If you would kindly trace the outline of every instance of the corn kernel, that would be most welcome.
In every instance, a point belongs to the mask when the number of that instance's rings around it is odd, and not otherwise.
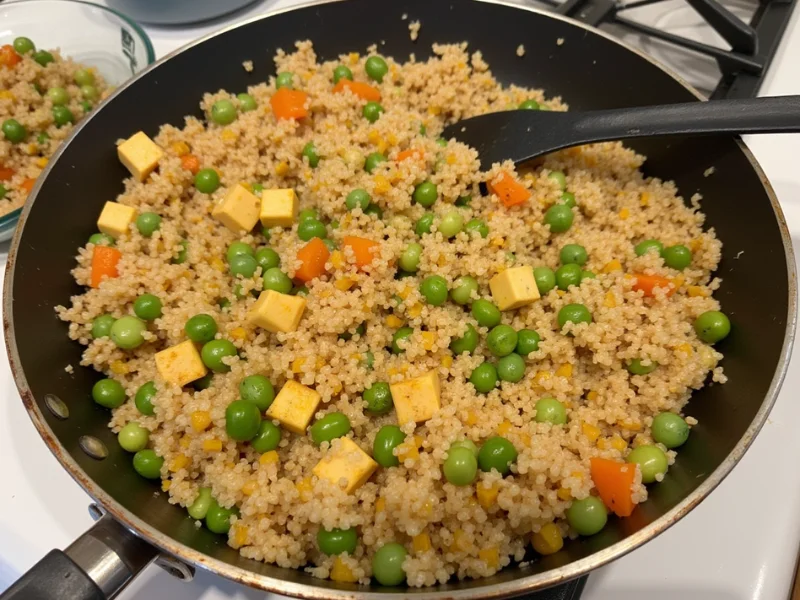
[[[606,438],[599,438],[596,443],[597,448],[601,450],[606,450],[611,446]]]
[[[611,439],[610,444],[612,448],[621,452],[627,448],[627,442],[618,435],[614,435]]]
[[[40,168],[44,168],[48,163],[48,159],[45,157],[38,157],[36,161],[36,165]]]
[[[225,272],[225,266],[223,262],[220,258],[216,257],[214,257],[211,261],[210,263],[213,269],[214,269],[220,272]]]
[[[424,331],[420,333],[423,340],[423,346],[426,351],[430,351],[433,347],[436,341],[436,337],[434,333],[429,331]]]
[[[476,424],[477,424],[478,420],[477,414],[473,411],[468,411],[467,416],[465,420],[465,424],[472,426]]]
[[[111,362],[110,367],[111,371],[116,374],[121,375],[129,373],[129,368],[126,362],[120,360],[116,360]]]
[[[620,260],[614,259],[608,263],[602,268],[601,272],[606,274],[622,270],[622,266]]]
[[[403,326],[403,321],[395,315],[388,315],[385,320],[386,325],[391,328],[397,329]]]
[[[538,371],[534,377],[534,381],[535,385],[541,385],[544,381],[548,380],[552,377],[552,373],[548,371]]]
[[[391,133],[390,132],[387,136],[387,140],[389,144],[393,146],[398,144],[398,140],[395,134]],[[392,65],[393,71],[391,72],[395,73],[396,69],[395,65]]]
[[[640,196],[640,206],[645,207],[649,205],[650,196],[649,192],[644,191]]]
[[[359,53],[354,52],[350,52],[348,56],[350,63],[353,65],[357,63],[359,59]]]
[[[300,357],[292,361],[291,368],[292,372],[296,374],[303,372],[303,366],[305,362],[305,358]]]
[[[227,128],[222,131],[221,136],[223,140],[228,141],[235,141],[239,137],[237,132]]]
[[[409,441],[409,439],[398,446],[399,451],[397,456],[400,462],[404,462],[408,459],[415,460],[419,459],[419,452],[418,448],[422,441],[421,437],[413,436]]]
[[[415,553],[421,553],[426,552],[432,549],[431,539],[427,533],[422,533],[417,535],[412,538],[412,546]]]
[[[481,560],[486,563],[488,567],[495,569],[499,567],[499,551],[497,547],[492,547],[490,548],[486,548],[479,550],[478,555]]]
[[[222,450],[222,444],[221,440],[217,439],[208,439],[203,441],[203,450],[209,452],[218,452]]]
[[[619,217],[621,220],[625,220],[629,218],[630,214],[630,210],[627,208],[622,208],[619,213]]]
[[[421,315],[423,308],[421,304],[417,303],[408,308],[406,312],[412,318],[417,318]]]
[[[262,465],[265,465],[277,463],[279,460],[279,456],[276,450],[271,450],[261,455],[258,462]]]
[[[244,495],[249,496],[253,494],[257,490],[258,486],[257,480],[249,480],[242,486],[241,490]]]
[[[247,527],[238,523],[234,527],[233,543],[236,548],[246,545],[248,541],[249,532]]]
[[[163,479],[161,485],[162,491],[166,492],[170,489],[171,485],[171,480],[167,479]]]
[[[204,410],[199,410],[191,413],[190,420],[192,428],[196,431],[199,432],[205,431],[211,424],[211,416],[209,412]]]
[[[690,250],[694,253],[698,252],[702,247],[703,245],[703,240],[700,238],[694,238],[689,244]]]
[[[526,432],[521,432],[518,434],[520,440],[523,444],[524,446],[529,447],[532,445],[532,439],[530,435]]]
[[[571,491],[567,488],[562,487],[557,490],[557,497],[563,501],[567,501],[570,500],[572,496]]]
[[[11,91],[7,90],[0,90],[0,99],[5,99],[10,100],[12,101],[16,99],[16,97]]]
[[[582,423],[581,428],[583,434],[588,438],[590,442],[594,443],[599,437],[601,432],[599,428],[591,424],[587,423]]]
[[[570,364],[563,364],[557,368],[555,374],[560,377],[568,378],[572,376],[573,370],[573,366]]]
[[[448,355],[446,355],[442,357],[441,361],[441,365],[446,368],[450,368],[453,364],[453,360],[452,356]]]
[[[451,153],[449,153],[446,157],[446,161],[448,165],[452,165],[456,163],[456,158],[455,154]]]
[[[427,110],[429,114],[435,116],[440,114],[441,112],[441,107],[439,106],[429,106]]]
[[[177,141],[179,142],[174,142],[171,146],[172,151],[178,156],[183,156],[189,153],[190,149],[187,143],[183,141]]]
[[[685,277],[683,275],[679,275],[672,279],[672,282],[676,289],[678,289],[683,285],[685,281]]]
[[[587,395],[587,400],[592,401],[592,402],[598,399],[598,393],[595,391],[589,391]]]
[[[176,472],[186,467],[190,464],[190,460],[187,456],[183,454],[179,454],[172,460],[169,466],[169,470],[172,472]]]
[[[378,513],[384,512],[386,503],[385,498],[381,497],[380,497],[376,500],[375,505],[375,512]]]
[[[385,176],[381,175],[376,175],[374,178],[374,190],[376,194],[385,194],[389,192],[391,188],[391,185],[389,181]]]
[[[512,424],[508,421],[504,421],[497,426],[496,432],[498,435],[503,436],[507,434],[512,428]]]
[[[467,538],[467,534],[461,529],[457,529],[453,534],[453,542],[450,548],[450,552],[457,552],[463,550],[467,550],[471,544]]]
[[[235,339],[242,340],[246,338],[246,332],[244,328],[240,327],[236,327],[230,331],[230,336]]]
[[[485,509],[489,509],[495,503],[499,493],[499,486],[495,481],[488,489],[481,484],[478,484],[476,488],[476,492],[478,503]]]
[[[622,428],[628,431],[641,431],[642,425],[639,423],[631,421],[623,421],[619,424]]]
[[[313,489],[312,482],[310,477],[305,477],[296,483],[295,486],[299,494],[301,500],[306,501],[310,499]]]
[[[338,279],[334,282],[334,287],[338,290],[342,291],[346,291],[352,288],[355,283],[355,280],[345,277]]]
[[[711,295],[707,289],[700,286],[690,286],[687,288],[687,292],[690,297],[707,297]]]
[[[340,556],[337,556],[334,561],[330,574],[330,579],[334,581],[341,582],[353,583],[357,582],[357,578],[353,573],[350,567],[344,562]]]
[[[410,286],[404,286],[398,293],[397,295],[404,300],[406,300],[414,289]]]
[[[368,132],[368,138],[369,142],[375,145],[377,145],[382,139],[382,138],[380,134],[377,130],[373,129]]]
[[[553,523],[549,523],[541,527],[539,532],[534,533],[532,537],[532,544],[537,553],[543,555],[549,555],[558,552],[563,546],[563,540],[559,528]]]
[[[284,161],[280,161],[275,167],[274,171],[277,176],[282,177],[288,173],[289,169],[289,165]]]
[[[614,308],[617,306],[616,297],[612,291],[608,291],[605,296],[603,304],[606,308]]]
[[[504,246],[505,242],[504,238],[500,237],[495,237],[497,238],[492,239],[490,243],[493,246],[498,248]]]
[[[676,352],[681,352],[687,355],[691,355],[693,353],[692,346],[688,343],[682,343],[675,348]]]
[[[345,260],[344,255],[341,251],[336,250],[331,253],[329,260],[334,268],[338,269],[342,268],[345,264]]]
[[[190,445],[191,439],[190,441],[189,437],[184,435],[180,438],[179,442],[179,446],[183,449],[187,449]]]

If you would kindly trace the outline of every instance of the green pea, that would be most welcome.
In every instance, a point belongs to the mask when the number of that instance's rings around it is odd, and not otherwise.
[[[560,171],[553,171],[549,173],[548,178],[553,181],[557,183],[558,186],[562,191],[565,190],[567,186],[565,174]]]
[[[104,233],[94,233],[88,240],[88,242],[97,245],[115,246],[115,240],[110,236]]]
[[[115,321],[110,330],[110,338],[118,347],[127,350],[136,348],[144,342],[143,332],[147,329],[145,323],[133,316],[124,316]]]
[[[152,321],[162,316],[162,302],[158,297],[152,294],[143,294],[134,301],[133,307],[135,315],[144,321]]]
[[[401,255],[399,261],[400,268],[407,272],[416,272],[419,266],[419,263],[423,248],[419,243],[410,243],[404,250]]]
[[[361,365],[365,368],[369,370],[373,369],[374,361],[374,354],[370,351],[366,351],[361,361]]]
[[[605,526],[607,522],[607,509],[600,498],[593,496],[589,496],[586,498],[578,500],[574,500],[566,512],[567,520],[569,524],[579,535],[590,536],[600,532]]]
[[[262,270],[262,274],[265,273],[269,269],[279,267],[280,263],[280,257],[276,251],[271,248],[264,247],[255,252],[255,257],[256,263]]]
[[[198,493],[191,505],[187,509],[188,514],[195,520],[203,520],[205,517],[213,501],[211,489],[206,487],[200,487]]]
[[[528,99],[519,104],[519,109],[524,110],[539,110],[540,106],[536,100]]]
[[[515,353],[511,353],[499,359],[497,365],[497,370],[500,380],[515,383],[520,381],[524,376],[525,370],[525,362],[522,357]]]
[[[6,188],[3,184],[0,184],[0,200],[4,199],[6,195],[8,190]]]
[[[133,467],[139,475],[147,479],[159,479],[161,475],[161,469],[165,460],[156,454],[154,450],[150,449],[143,449],[135,453],[133,459]]]
[[[157,392],[154,381],[149,381],[139,387],[135,395],[134,401],[137,409],[140,413],[146,416],[153,416],[155,412],[152,401]]]
[[[494,327],[500,323],[501,317],[500,310],[490,301],[483,299],[478,299],[473,302],[471,308],[471,313],[480,326],[490,328]]]
[[[291,291],[292,287],[291,279],[282,271],[278,267],[274,267],[267,270],[263,275],[263,290],[272,290],[280,293],[287,294]]]
[[[239,102],[239,107],[242,112],[249,112],[254,110],[258,107],[256,101],[253,96],[247,93],[241,93],[237,95],[237,99]]]
[[[502,436],[493,436],[485,441],[480,450],[478,456],[478,463],[482,471],[489,472],[493,469],[502,475],[509,474],[511,465],[517,460],[517,451],[511,442]]]
[[[560,259],[563,265],[572,264],[582,266],[588,261],[588,255],[586,249],[582,246],[578,244],[567,244],[560,250]]]
[[[427,303],[436,306],[440,306],[444,304],[447,299],[448,293],[446,280],[442,277],[437,275],[434,275],[424,278],[420,285],[420,291]]]
[[[35,51],[35,46],[31,39],[26,37],[18,37],[13,40],[13,48],[18,54],[23,55]]]
[[[568,231],[573,222],[574,216],[571,208],[564,204],[554,204],[546,211],[544,219],[545,224],[549,225],[552,233],[562,233]]]
[[[590,271],[584,270],[582,271],[581,272],[581,283],[585,280],[592,279],[596,279],[596,274]]]
[[[74,122],[74,115],[67,107],[63,106],[54,106],[52,109],[52,113],[54,121],[57,127],[61,127]]]
[[[228,405],[225,412],[226,422],[226,432],[231,439],[238,441],[248,441],[254,438],[259,430],[261,422],[261,415],[259,409],[254,403],[244,400],[235,400]]]
[[[412,335],[413,329],[409,327],[402,327],[393,334],[391,347],[393,353],[398,354],[404,352],[404,348],[400,344],[401,341],[406,339]]]
[[[699,338],[704,342],[710,344],[714,344],[729,336],[731,325],[729,318],[723,313],[719,311],[707,311],[698,316],[694,323],[694,329]]]
[[[298,237],[302,240],[307,242],[316,237],[321,239],[325,239],[327,235],[327,229],[321,221],[313,218],[309,218],[299,223],[298,228]]]
[[[681,245],[673,245],[662,250],[661,255],[666,265],[677,270],[683,270],[691,264],[692,258],[691,250],[685,246]]]
[[[351,70],[347,66],[343,65],[338,65],[333,72],[333,80],[334,84],[338,83],[342,79],[353,80],[353,75]]]
[[[536,413],[535,418],[536,421],[542,423],[544,422],[556,425],[562,425],[567,423],[567,416],[566,409],[562,403],[556,399],[551,397],[546,397],[538,400],[535,406]]]
[[[230,341],[221,339],[215,339],[204,344],[201,350],[201,357],[204,364],[209,368],[216,372],[225,372],[230,371],[230,366],[224,363],[223,359],[227,357],[235,356],[237,353],[236,347]]]
[[[240,275],[245,278],[253,277],[258,266],[256,259],[252,256],[244,254],[233,257],[229,264],[229,268],[232,275],[235,276]]]
[[[516,353],[523,357],[527,357],[532,352],[538,351],[541,338],[539,334],[534,330],[526,329],[521,329],[517,335],[517,344],[515,350]]]
[[[231,517],[238,514],[238,510],[234,508],[225,508],[220,506],[216,501],[212,501],[205,518],[206,526],[212,533],[221,534],[226,534],[229,532],[231,523],[230,522]]]
[[[198,171],[194,178],[194,184],[197,190],[206,194],[211,194],[219,188],[220,182],[219,174],[212,168],[205,168]]]
[[[460,305],[469,305],[472,301],[472,293],[478,291],[478,282],[474,277],[468,276],[462,276],[456,279],[450,292],[450,297],[452,301]]]
[[[370,205],[371,197],[366,190],[359,188],[351,191],[347,196],[345,202],[347,210],[353,210],[358,207],[364,210]]]
[[[185,263],[188,259],[188,252],[189,244],[188,240],[181,240],[179,243],[179,248],[177,253],[172,260],[173,264],[181,264]]]
[[[384,382],[377,382],[363,391],[363,399],[367,404],[367,410],[371,413],[377,415],[387,414],[393,408],[393,400],[389,384]]]
[[[451,447],[443,464],[443,472],[448,482],[457,486],[463,486],[470,485],[474,480],[477,475],[478,467],[478,462],[474,453],[469,448]]]
[[[492,363],[484,362],[473,370],[470,376],[469,380],[478,392],[486,394],[490,392],[496,387],[498,380],[498,373],[496,368]]]
[[[687,440],[690,432],[690,428],[684,419],[678,415],[670,412],[662,412],[653,419],[652,426],[652,435],[654,440],[659,443],[670,449],[678,447],[684,444]]]
[[[279,427],[269,420],[263,420],[260,424],[258,431],[254,437],[250,441],[251,447],[257,452],[262,454],[278,448],[281,438],[281,432]]]
[[[324,442],[330,442],[334,439],[345,436],[351,429],[350,419],[344,414],[340,412],[333,412],[316,421],[310,428],[311,437],[314,443],[318,445]]]
[[[364,210],[364,214],[369,215],[374,215],[377,219],[381,219],[383,215],[383,210],[376,204],[372,203]]]
[[[477,330],[469,323],[465,332],[461,337],[452,339],[449,348],[455,354],[461,354],[465,352],[470,353],[474,352],[477,346],[479,337]]]
[[[105,314],[97,317],[93,320],[91,332],[93,338],[96,339],[104,338],[109,336],[111,328],[116,319],[111,314]]]
[[[157,214],[153,212],[144,212],[139,214],[136,220],[136,226],[141,235],[148,238],[152,236],[152,234],[160,228],[161,221],[161,217]]]
[[[298,223],[302,223],[309,220],[319,220],[319,214],[317,210],[312,208],[308,208],[299,212],[298,217]]]
[[[91,111],[92,107],[91,103],[86,100],[81,100],[80,104],[84,113],[87,113]]]
[[[555,273],[556,282],[559,289],[566,291],[572,286],[577,286],[580,284],[582,271],[579,265],[575,264],[563,264]]]
[[[242,379],[239,385],[239,389],[240,397],[244,400],[252,403],[262,412],[266,411],[271,405],[275,397],[275,392],[272,383],[264,375],[251,375]]]
[[[321,527],[317,534],[317,544],[320,551],[327,555],[338,555],[344,553],[351,555],[356,551],[358,538],[356,528],[342,529],[336,528],[329,530]]]
[[[386,468],[399,465],[399,459],[394,455],[393,450],[405,441],[405,434],[397,425],[385,425],[377,432],[373,445],[373,457],[378,464]]]
[[[429,181],[425,181],[416,186],[412,195],[414,201],[424,207],[430,207],[435,203],[438,197],[438,190],[436,185]]]
[[[455,210],[449,212],[444,215],[438,227],[438,230],[445,238],[450,239],[456,236],[463,229],[463,217],[459,211]]]
[[[434,219],[434,215],[431,213],[424,213],[418,220],[415,225],[415,231],[416,235],[421,236],[424,234],[431,233],[431,230]]]
[[[305,297],[307,297],[309,293],[309,289],[305,286],[300,286],[298,287],[293,287],[291,294],[294,295]]]
[[[543,266],[541,267],[537,267],[533,269],[535,281],[540,295],[544,295],[548,293],[556,287],[556,277],[554,271],[548,267]]]
[[[561,330],[564,326],[568,322],[577,324],[582,323],[593,323],[592,314],[585,305],[576,303],[574,304],[568,304],[560,309],[557,318],[558,325]]]
[[[229,263],[238,256],[246,255],[247,256],[254,256],[256,251],[248,244],[238,241],[230,244],[226,252],[226,259]]]
[[[277,74],[276,81],[276,89],[284,88],[291,89],[294,87],[294,74],[291,72],[282,72]]]
[[[98,99],[99,95],[96,87],[92,85],[83,85],[80,89],[81,94],[84,100],[88,102],[94,102]]]
[[[137,452],[145,448],[149,440],[149,431],[136,422],[131,422],[124,426],[118,433],[118,442],[123,449],[129,452]]]
[[[252,193],[260,197],[264,189],[263,184],[256,182],[251,184]],[[268,230],[265,228],[266,233],[264,233],[265,237],[269,238]]]
[[[401,584],[407,579],[403,567],[403,563],[407,557],[407,552],[401,544],[393,542],[383,545],[375,554],[372,561],[372,569],[374,578],[382,585],[387,586],[396,586]]]
[[[210,315],[201,313],[193,316],[186,322],[184,329],[187,335],[191,341],[199,343],[206,343],[213,340],[218,330],[217,324],[214,318]]]
[[[377,102],[371,101],[365,104],[362,110],[362,114],[364,118],[371,123],[375,123],[385,111],[381,104]]]
[[[308,161],[309,166],[312,168],[316,168],[318,165],[320,160],[320,156],[313,141],[311,141],[304,146],[302,150],[302,154]]]
[[[436,144],[441,147],[446,147],[448,144],[447,140],[441,137],[436,139]]]
[[[472,200],[472,195],[468,194],[457,197],[455,202],[455,206],[460,207],[464,207],[469,206]]]
[[[377,152],[373,152],[367,156],[364,163],[364,167],[367,172],[371,174],[379,164],[386,161],[388,159],[382,154]]]
[[[494,327],[489,333],[486,341],[488,349],[496,356],[501,357],[511,354],[516,347],[518,340],[518,334],[513,328],[507,325],[501,324]]]
[[[464,228],[466,232],[477,232],[481,237],[485,239],[488,235],[489,231],[487,224],[483,220],[479,219],[472,219],[467,222]]]
[[[663,245],[660,241],[653,239],[649,239],[641,242],[634,247],[635,254],[638,256],[641,256],[651,251],[651,250],[655,250],[660,255],[664,249]]]
[[[37,62],[40,66],[44,67],[54,61],[53,55],[49,52],[45,50],[39,50],[34,53],[33,57],[35,62]]]
[[[575,208],[577,204],[576,199],[574,193],[565,191],[561,196],[561,203],[571,208]]]
[[[68,103],[70,98],[66,90],[62,87],[54,87],[47,90],[46,97],[50,100],[53,105],[63,105]]]
[[[343,340],[348,341],[353,338],[353,333],[349,330],[339,334],[339,338]],[[364,323],[362,323],[357,326],[355,330],[355,334],[362,336],[365,334],[366,330]]]
[[[197,390],[201,391],[210,388],[213,382],[213,371],[209,371],[202,377],[192,382],[192,386]]]
[[[478,447],[473,441],[468,439],[453,442],[450,447],[450,450],[457,448],[467,449],[477,458],[479,451]]]
[[[95,83],[95,79],[94,75],[90,69],[81,68],[76,70],[74,74],[74,81],[77,85],[81,86],[86,85],[91,85]]]
[[[634,359],[627,364],[627,368],[630,373],[636,375],[645,375],[651,373],[658,367],[657,362],[650,360],[648,365],[644,365],[642,359]]]
[[[237,117],[237,110],[234,104],[229,100],[223,99],[215,102],[211,108],[211,119],[216,123],[222,125],[227,125],[232,123]]]
[[[94,401],[98,404],[107,408],[116,408],[120,406],[125,402],[126,396],[123,386],[115,380],[106,378],[99,380],[93,385],[91,393]]]
[[[646,484],[656,482],[658,478],[666,473],[668,468],[668,460],[666,454],[658,446],[652,445],[644,445],[633,448],[626,458],[626,462],[634,464],[638,464],[642,475],[642,482]]]
[[[12,143],[19,143],[24,141],[27,137],[27,129],[15,119],[8,119],[2,122],[2,132],[7,140]]]
[[[370,56],[365,63],[365,70],[369,78],[380,83],[388,72],[388,66],[385,60],[379,56]]]

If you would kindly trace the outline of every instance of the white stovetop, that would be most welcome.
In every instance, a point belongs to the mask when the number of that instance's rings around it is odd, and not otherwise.
[[[800,421],[800,404],[792,394],[800,383],[800,351],[793,360],[781,394],[765,428],[736,469],[706,501],[662,536],[626,557],[591,574],[583,598],[587,600],[695,600],[774,600],[788,598],[800,539],[800,472],[797,468],[800,444],[797,426]],[[5,346],[0,346],[0,541],[0,591],[53,547],[63,548],[92,524],[87,509],[89,498],[58,465],[38,437],[17,394],[5,357]],[[783,206],[796,248],[800,247],[800,174],[796,157],[800,154],[800,135],[754,137],[747,141],[771,181]],[[192,583],[181,583],[154,566],[149,568],[120,597],[126,599],[169,600],[255,600],[266,595],[210,574],[200,571]],[[762,95],[800,94],[800,79],[795,68],[800,60],[800,11],[796,11],[762,90]],[[158,57],[231,21],[298,3],[294,0],[267,0],[211,25],[180,29],[148,28]],[[0,261],[5,264],[5,248],[1,248]]]

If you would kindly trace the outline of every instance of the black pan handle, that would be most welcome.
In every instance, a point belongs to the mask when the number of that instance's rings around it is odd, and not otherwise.
[[[64,551],[52,550],[0,596],[0,600],[111,600],[157,556],[157,549],[136,536],[108,515],[105,515]]]

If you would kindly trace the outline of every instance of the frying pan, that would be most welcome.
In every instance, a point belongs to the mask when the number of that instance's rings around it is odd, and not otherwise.
[[[248,585],[296,597],[343,600],[357,593],[370,600],[396,590],[323,581],[298,570],[289,570],[245,559],[206,529],[196,529],[184,509],[172,505],[153,483],[138,477],[107,426],[108,412],[89,400],[89,390],[100,375],[85,367],[66,374],[65,365],[79,365],[82,347],[67,338],[65,325],[56,319],[53,308],[81,291],[70,274],[76,252],[92,232],[102,204],[122,191],[126,171],[116,158],[115,141],[141,129],[153,136],[161,123],[182,124],[184,114],[201,115],[197,104],[205,90],[241,90],[274,74],[271,57],[278,48],[290,49],[297,39],[312,39],[322,60],[376,43],[381,53],[400,59],[429,57],[431,43],[468,41],[473,50],[481,50],[500,82],[544,88],[549,96],[561,95],[574,109],[601,109],[698,100],[700,95],[655,63],[611,37],[568,19],[499,2],[459,0],[399,0],[377,3],[372,0],[351,0],[316,4],[255,19],[206,38],[162,60],[125,85],[76,130],[41,177],[24,210],[9,255],[4,301],[6,340],[11,366],[21,397],[39,433],[63,466],[107,514],[65,552],[52,551],[2,597],[7,598],[104,598],[113,596],[158,554],[171,557],[171,564],[199,566]],[[725,243],[718,274],[724,279],[717,295],[735,325],[730,336],[719,345],[729,383],[708,386],[695,393],[685,412],[700,420],[663,482],[650,488],[650,498],[627,519],[612,519],[600,534],[567,543],[562,552],[508,568],[488,579],[454,582],[432,588],[400,590],[419,598],[494,598],[539,590],[576,577],[629,552],[666,529],[704,499],[740,459],[765,421],[786,371],[796,320],[796,278],[789,234],[777,200],[758,165],[739,139],[728,137],[632,141],[630,145],[647,156],[646,174],[676,181],[684,198],[701,192],[708,223]],[[410,19],[422,22],[419,40],[411,41],[407,27]],[[240,63],[253,59],[256,70],[247,74]],[[525,45],[525,57],[515,55],[519,44]]]

